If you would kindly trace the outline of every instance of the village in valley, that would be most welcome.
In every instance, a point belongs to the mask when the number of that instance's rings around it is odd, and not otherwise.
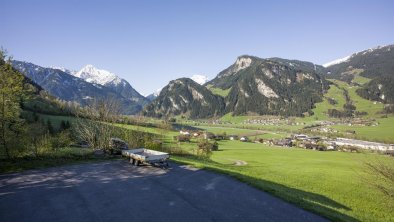
[[[194,130],[180,130],[178,136],[174,136],[174,140],[181,142],[190,142],[190,139],[199,139],[199,138],[216,141],[225,140],[230,140],[232,141],[237,140],[244,142],[260,143],[271,146],[287,147],[292,148],[301,148],[322,151],[343,151],[354,152],[373,151],[389,155],[394,155],[394,144],[389,144],[359,140],[355,139],[345,138],[337,137],[339,138],[331,138],[324,136],[309,136],[305,134],[292,134],[291,136],[280,139],[267,139],[257,138],[257,135],[251,136],[240,134],[241,135],[232,134],[228,135],[224,132],[223,134],[216,134],[204,131]],[[253,131],[251,131],[252,135]]]

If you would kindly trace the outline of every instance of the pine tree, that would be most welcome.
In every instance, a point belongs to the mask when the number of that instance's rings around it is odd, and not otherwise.
[[[59,126],[60,131],[62,131],[68,128],[66,128],[66,123],[63,119],[60,124],[60,128]]]
[[[48,119],[47,122],[47,127],[48,131],[52,136],[55,132],[54,128],[50,119]]]

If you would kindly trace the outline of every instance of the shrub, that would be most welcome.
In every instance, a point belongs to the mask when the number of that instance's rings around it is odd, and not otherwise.
[[[158,140],[147,140],[149,141],[145,141],[145,148],[155,150],[162,150],[162,141]]]
[[[217,142],[211,143],[207,141],[209,140],[201,140],[197,145],[197,155],[200,157],[209,158],[211,155],[213,150],[218,150],[218,144]]]
[[[190,136],[188,135],[178,135],[176,138],[177,141],[180,142],[190,142]]]
[[[62,131],[56,135],[51,137],[51,143],[53,148],[58,149],[56,148],[68,147],[73,142],[71,138],[70,132],[68,130],[64,130]]]
[[[339,103],[333,98],[327,98],[327,101],[330,103],[328,104],[335,105]]]

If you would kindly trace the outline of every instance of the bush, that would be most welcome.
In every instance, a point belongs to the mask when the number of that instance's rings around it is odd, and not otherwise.
[[[385,113],[389,114],[394,113],[394,104],[387,104],[386,106],[385,104],[384,111]]]
[[[328,100],[329,104],[334,105],[338,104],[338,103],[335,99],[331,98],[327,98],[327,102]]]
[[[65,131],[62,131],[56,135],[51,137],[51,141],[52,147],[56,149],[58,148],[67,147],[71,145],[73,141],[72,141],[70,133],[68,130],[63,130]]]
[[[208,158],[211,156],[212,152],[213,144],[208,142],[207,140],[201,140],[197,145],[197,154],[199,157]]]
[[[339,146],[338,149],[339,151],[352,152],[361,153],[362,151],[362,149],[357,147],[351,146]]]
[[[214,151],[218,151],[219,147],[219,144],[215,141],[212,145],[212,146],[211,150]]]
[[[145,148],[155,150],[162,150],[162,141],[158,140],[147,140],[149,141],[145,141]]]
[[[188,135],[178,135],[176,138],[177,141],[180,142],[190,142],[190,136]]]
[[[208,140],[202,140],[198,143],[197,154],[198,156],[203,157],[209,158],[212,153],[212,151],[217,151],[219,149],[219,145],[216,141],[213,143],[208,142]]]

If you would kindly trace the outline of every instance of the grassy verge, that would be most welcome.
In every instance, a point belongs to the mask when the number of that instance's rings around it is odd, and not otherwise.
[[[0,162],[0,174],[18,172],[31,169],[37,169],[42,168],[59,166],[69,164],[75,164],[79,163],[88,162],[108,160],[114,159],[113,157],[99,156],[95,156],[92,150],[88,149],[74,148],[62,148],[57,151],[53,151],[39,157],[22,157],[10,159],[2,159]]]

